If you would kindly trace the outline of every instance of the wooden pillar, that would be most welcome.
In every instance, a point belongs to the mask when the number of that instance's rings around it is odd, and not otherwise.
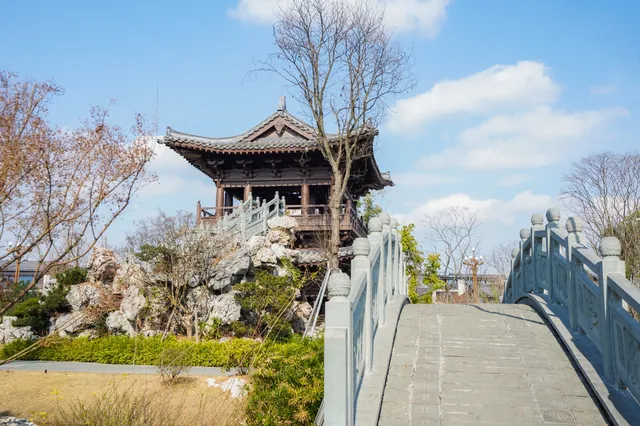
[[[250,198],[252,189],[251,185],[248,183],[246,183],[244,187],[244,194],[243,201],[247,201]]]
[[[303,217],[307,217],[308,213],[309,197],[309,187],[308,182],[304,181],[301,187],[301,195],[302,215]]]
[[[220,217],[224,216],[223,215],[223,211],[222,208],[224,205],[224,197],[225,199],[224,186],[219,182],[217,182],[216,203],[216,215]]]

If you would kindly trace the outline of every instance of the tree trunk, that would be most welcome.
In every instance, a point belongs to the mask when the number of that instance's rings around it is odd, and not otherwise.
[[[329,203],[330,213],[330,238],[328,254],[328,265],[329,269],[338,268],[339,266],[340,229],[341,213],[341,209],[340,205],[343,194],[340,193],[341,177],[336,177],[334,174],[334,183],[331,188]]]

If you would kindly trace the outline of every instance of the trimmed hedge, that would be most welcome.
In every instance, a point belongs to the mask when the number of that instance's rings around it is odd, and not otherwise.
[[[187,359],[187,365],[194,366],[219,367],[235,368],[239,362],[249,362],[251,352],[259,346],[261,342],[245,339],[232,339],[224,342],[214,341],[208,341],[197,343],[193,341],[179,340],[173,336],[168,336],[163,340],[159,337],[149,337],[107,336],[89,340],[88,338],[58,338],[50,340],[46,345],[37,348],[19,359],[26,360],[92,362],[106,364],[156,365],[164,348],[177,348],[185,352]],[[2,355],[5,359],[28,347],[34,341],[16,340],[2,347]]]

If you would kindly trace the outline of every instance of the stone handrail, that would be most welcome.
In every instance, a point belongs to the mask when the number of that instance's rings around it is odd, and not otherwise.
[[[404,257],[400,244],[400,238],[397,228],[397,221],[384,212],[378,217],[372,218],[369,222],[369,234],[367,238],[356,238],[353,243],[354,258],[351,262],[351,277],[344,272],[335,271],[331,274],[328,284],[328,291],[330,299],[325,305],[325,389],[323,405],[323,418],[327,425],[353,425],[355,421],[356,405],[364,377],[372,372],[374,348],[379,327],[385,324],[385,308],[393,295],[404,295],[408,294]]]
[[[625,276],[625,263],[620,259],[621,249],[620,241],[614,237],[603,237],[600,242],[598,254],[586,246],[581,232],[583,227],[580,219],[571,217],[566,221],[565,229],[560,228],[560,212],[553,208],[548,210],[546,215],[548,222],[544,227],[542,214],[533,214],[531,221],[533,227],[521,230],[519,248],[514,249],[511,273],[506,281],[503,303],[514,303],[531,293],[546,295],[552,304],[562,306],[568,313],[568,321],[571,331],[583,333],[595,345],[602,355],[604,376],[608,382],[628,389],[635,398],[640,400],[640,324],[631,312],[640,313],[640,289],[632,284]]]
[[[268,228],[267,224],[268,220],[274,217],[285,215],[286,207],[285,199],[276,192],[275,197],[269,201],[263,200],[261,205],[259,199],[255,199],[250,195],[248,200],[239,205],[230,215],[224,215],[221,219],[217,221],[214,228],[215,232],[225,232],[231,235],[240,234],[242,240],[246,240],[255,235],[266,233]]]

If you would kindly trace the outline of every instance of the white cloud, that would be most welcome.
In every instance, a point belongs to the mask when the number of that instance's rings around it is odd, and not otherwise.
[[[143,188],[140,194],[142,197],[177,196],[205,196],[215,192],[213,183],[207,185],[201,172],[190,165],[187,161],[174,151],[164,145],[158,144],[154,142],[154,147],[155,155],[150,165],[150,171],[157,175],[157,181]],[[191,206],[185,206],[185,208],[191,208]]]
[[[426,156],[418,162],[418,168],[439,169],[454,166],[468,169],[481,170],[514,169],[530,169],[550,165],[566,159],[573,149],[593,140],[594,133],[616,118],[627,115],[627,111],[621,108],[614,108],[571,113],[554,110],[548,107],[540,107],[526,113],[507,115],[499,115],[489,119],[477,126],[466,130],[462,133],[458,144],[439,153]]]
[[[370,0],[385,8],[385,16],[390,27],[399,32],[409,32],[414,31],[422,33],[433,38],[438,32],[446,15],[446,8],[452,0]],[[239,0],[236,6],[229,11],[230,16],[243,21],[271,24],[275,19],[275,12],[282,7],[286,7],[289,0]]]
[[[406,215],[394,215],[404,223],[415,223],[421,225],[426,215],[432,215],[451,207],[466,207],[477,214],[478,220],[485,223],[494,222],[501,224],[512,224],[516,215],[520,213],[535,212],[543,212],[554,203],[554,199],[548,195],[534,193],[529,190],[516,194],[511,200],[502,200],[494,198],[476,199],[465,193],[458,193],[435,199],[429,200]]]
[[[590,87],[590,93],[596,95],[606,95],[615,93],[617,90],[616,86],[608,84],[603,84],[605,85],[597,85]]]
[[[458,80],[445,80],[434,85],[429,91],[410,98],[397,101],[388,124],[391,129],[398,132],[416,131],[426,123],[435,119],[458,114],[479,114],[488,113],[501,108],[517,108],[533,105],[547,104],[555,100],[560,89],[550,76],[547,67],[540,62],[523,61],[513,65],[497,65]]]

